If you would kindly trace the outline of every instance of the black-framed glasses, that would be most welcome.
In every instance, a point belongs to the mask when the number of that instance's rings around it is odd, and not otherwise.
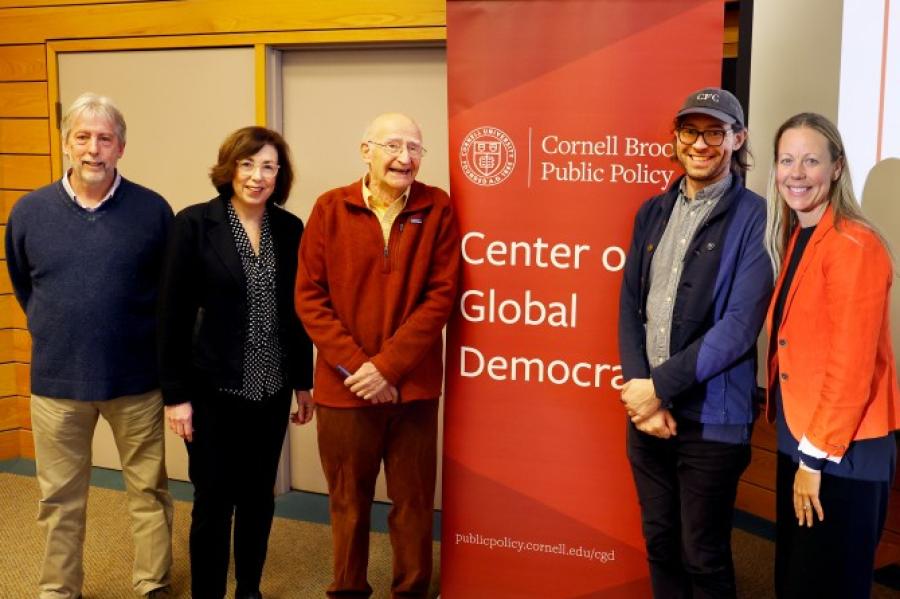
[[[713,147],[721,146],[730,130],[731,129],[716,129],[700,130],[690,127],[681,127],[676,130],[678,139],[682,143],[688,145],[694,144],[698,138],[702,137],[706,145]]]
[[[373,144],[382,148],[389,154],[393,156],[399,156],[402,152],[404,148],[404,142],[397,140],[390,140],[384,143],[376,142],[368,139],[367,143]],[[414,142],[406,142],[405,147],[410,157],[417,159],[421,158],[428,152],[425,148],[419,144]]]

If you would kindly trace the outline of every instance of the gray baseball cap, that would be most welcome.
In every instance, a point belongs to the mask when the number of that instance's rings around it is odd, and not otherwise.
[[[744,113],[740,103],[735,96],[726,90],[718,88],[705,88],[691,93],[686,99],[676,118],[680,118],[689,114],[702,114],[714,117],[727,124],[737,124],[741,130],[744,126]]]

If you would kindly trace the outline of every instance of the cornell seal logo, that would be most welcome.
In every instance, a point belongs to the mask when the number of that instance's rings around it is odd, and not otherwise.
[[[514,169],[516,162],[516,149],[510,137],[503,131],[495,127],[483,126],[474,129],[468,133],[461,144],[460,153],[460,162],[463,172],[473,183],[483,186],[490,186],[497,185],[507,179]]]

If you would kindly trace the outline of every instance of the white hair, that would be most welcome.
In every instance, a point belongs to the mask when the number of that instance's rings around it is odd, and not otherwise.
[[[82,115],[101,116],[113,124],[119,141],[123,146],[126,142],[126,124],[122,114],[110,98],[89,92],[80,95],[69,107],[64,114],[60,125],[63,143],[68,142],[68,137],[74,124]]]

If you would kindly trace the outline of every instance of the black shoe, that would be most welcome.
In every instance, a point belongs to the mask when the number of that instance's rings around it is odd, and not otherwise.
[[[236,592],[235,599],[263,599],[263,597],[259,591],[259,590],[247,593],[243,592]]]

